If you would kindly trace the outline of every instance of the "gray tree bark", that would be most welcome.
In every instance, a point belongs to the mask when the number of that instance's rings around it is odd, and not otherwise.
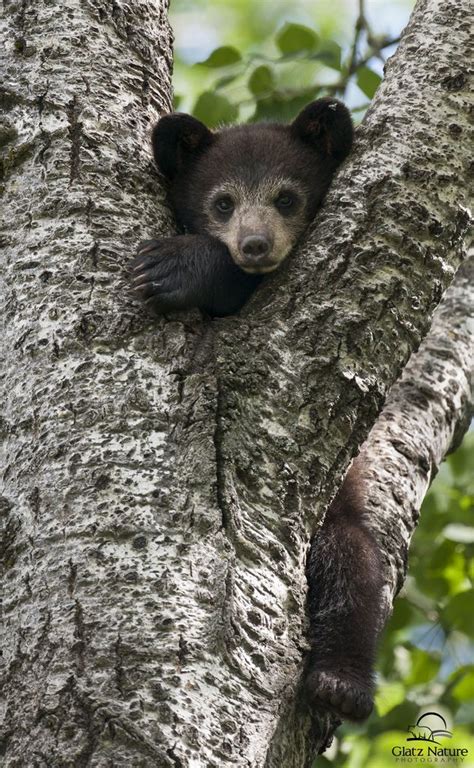
[[[401,377],[390,390],[385,406],[351,468],[362,478],[367,489],[367,508],[370,513],[373,529],[377,531],[388,559],[389,577],[387,581],[389,606],[403,584],[410,540],[418,521],[420,508],[429,486],[446,454],[458,447],[472,417],[472,374],[474,367],[474,259],[470,258],[459,270],[453,284],[448,290],[435,314],[431,329],[418,351],[409,361]]]
[[[196,314],[152,321],[125,300],[118,271],[138,239],[169,227],[156,177],[149,172],[146,137],[150,120],[169,108],[170,40],[165,3],[142,0],[132,6],[70,0],[57,6],[45,2],[6,8],[5,85],[2,89],[5,223],[3,272],[7,287],[3,340],[4,534],[5,587],[3,753],[6,766],[287,766],[308,766],[332,724],[312,721],[297,693],[304,646],[305,559],[308,541],[349,462],[377,416],[386,392],[429,327],[431,315],[463,256],[468,223],[468,62],[473,50],[469,1],[420,0],[361,131],[353,157],[342,171],[303,249],[262,289],[240,317],[217,322],[202,321]],[[388,513],[400,528],[400,537],[386,536],[387,593],[401,576],[412,510],[399,505]],[[453,415],[445,436],[460,414],[460,399],[453,398]]]
[[[6,766],[131,766],[173,764],[156,732],[160,732],[159,661],[153,649],[166,625],[158,583],[164,572],[151,504],[143,501],[155,488],[166,494],[166,471],[155,459],[168,431],[167,410],[176,390],[174,373],[160,363],[167,339],[154,330],[134,337],[134,327],[144,327],[138,313],[124,310],[124,293],[119,284],[120,270],[144,232],[169,229],[160,183],[151,171],[148,130],[159,114],[170,110],[172,52],[166,0],[139,0],[131,5],[100,0],[6,3],[2,18],[0,57],[2,78],[0,89],[2,164],[2,473],[4,595],[1,759]],[[155,705],[144,729],[142,710],[149,695]],[[173,361],[171,345],[181,336],[171,327],[168,360]]]

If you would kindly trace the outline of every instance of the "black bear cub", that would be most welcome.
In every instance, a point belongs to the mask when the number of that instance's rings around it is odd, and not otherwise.
[[[275,123],[267,123],[235,126],[212,132],[198,120],[186,114],[172,114],[162,118],[153,130],[152,142],[155,162],[168,183],[169,199],[182,235],[151,240],[141,244],[138,257],[131,265],[133,286],[137,294],[160,312],[196,307],[213,316],[224,316],[238,311],[259,284],[264,274],[275,270],[286,257],[313,218],[329,186],[337,168],[349,152],[352,144],[353,130],[349,112],[343,104],[333,99],[320,99],[308,105],[289,126]]]
[[[153,131],[152,143],[155,161],[167,183],[169,199],[182,234],[143,242],[130,270],[134,292],[160,313],[196,307],[212,316],[225,316],[239,310],[266,274],[276,269],[288,255],[318,210],[335,172],[351,149],[354,130],[347,107],[335,99],[324,98],[307,105],[290,125],[268,123],[228,127],[214,132],[190,115],[172,114],[162,118]],[[363,495],[355,462],[314,540],[308,562],[310,638],[311,646],[306,673],[306,689],[310,702],[341,717],[360,721],[369,715],[373,702],[373,667],[377,637],[383,622],[383,566],[379,548],[365,524]]]

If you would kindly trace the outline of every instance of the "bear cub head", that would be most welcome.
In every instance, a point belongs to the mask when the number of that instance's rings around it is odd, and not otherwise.
[[[212,235],[225,244],[234,262],[246,273],[261,274],[275,270],[287,256],[314,216],[330,184],[335,171],[350,151],[353,138],[352,120],[346,107],[336,99],[322,98],[307,105],[291,124],[267,123],[240,125],[212,131],[191,115],[176,113],[164,116],[154,128],[152,142],[155,163],[168,182],[169,198],[181,230],[187,233]]]

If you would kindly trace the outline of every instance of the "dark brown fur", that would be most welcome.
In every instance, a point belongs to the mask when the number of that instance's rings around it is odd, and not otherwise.
[[[363,720],[369,715],[373,707],[374,679],[373,669],[378,636],[383,624],[383,562],[379,546],[367,525],[364,488],[360,478],[360,472],[356,462],[350,469],[340,490],[327,512],[323,526],[313,540],[307,566],[311,653],[308,662],[306,686],[310,698],[317,704],[332,711],[341,718]]]

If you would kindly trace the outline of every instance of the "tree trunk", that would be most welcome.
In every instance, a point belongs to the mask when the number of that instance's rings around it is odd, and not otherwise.
[[[167,412],[176,393],[175,375],[162,359],[168,342],[170,361],[185,332],[175,324],[161,338],[154,327],[134,339],[133,328],[144,324],[133,310],[124,310],[124,293],[119,284],[120,270],[144,232],[165,230],[169,224],[158,179],[151,171],[148,131],[158,114],[170,111],[172,50],[166,0],[141,0],[130,5],[93,0],[39,1],[5,5],[0,53],[3,82],[0,90],[4,229],[2,277],[5,282],[2,342],[2,423],[4,485],[2,494],[5,606],[3,644],[6,672],[2,687],[2,764],[8,766],[140,766],[173,765],[158,735],[161,715],[157,716],[160,662],[154,650],[166,625],[158,582],[165,571],[154,516],[159,500],[156,492],[151,504],[143,500],[155,488],[166,495],[166,468],[157,460],[169,428]],[[150,695],[154,711],[143,713]]]
[[[342,171],[304,248],[262,289],[240,317],[208,322],[193,314],[149,322],[123,298],[118,272],[137,240],[166,229],[161,192],[147,166],[146,128],[157,113],[169,109],[170,37],[163,3],[144,0],[131,6],[69,0],[59,6],[44,2],[7,9],[5,81],[1,102],[5,111],[4,209],[7,215],[5,273],[9,288],[4,335],[5,539],[5,657],[3,747],[5,766],[253,766],[308,766],[331,723],[313,723],[296,696],[304,646],[305,560],[308,540],[349,462],[377,416],[385,394],[429,326],[431,314],[462,258],[467,225],[468,142],[458,143],[469,133],[467,61],[472,52],[469,0],[421,0],[361,131],[353,157]],[[402,572],[400,554],[408,539],[386,540],[390,591]],[[392,512],[400,527],[413,511],[399,507]]]

